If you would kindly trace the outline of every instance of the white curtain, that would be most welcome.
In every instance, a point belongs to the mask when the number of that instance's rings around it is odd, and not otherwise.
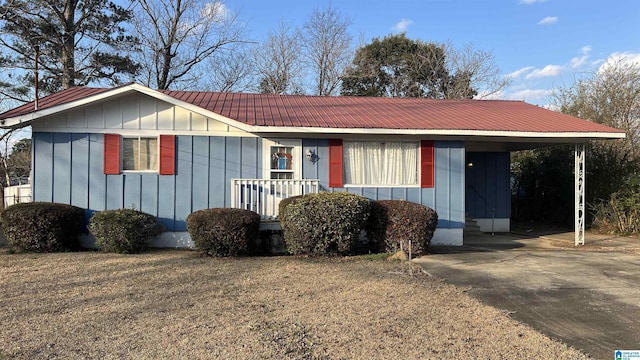
[[[156,170],[158,167],[158,138],[123,138],[122,142],[123,152],[123,170]]]
[[[344,164],[345,184],[356,185],[413,185],[417,184],[418,171],[417,162],[418,144],[414,142],[344,142]]]

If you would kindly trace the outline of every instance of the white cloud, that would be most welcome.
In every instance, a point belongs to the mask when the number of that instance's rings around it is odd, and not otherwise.
[[[540,25],[550,25],[558,22],[559,18],[557,17],[548,16],[538,22],[537,24]]]
[[[571,59],[570,63],[570,67],[574,69],[582,66],[587,62],[591,48],[588,44],[587,46],[582,47],[580,51],[582,55],[579,57],[575,57]]]
[[[406,32],[409,26],[413,24],[413,21],[411,20],[405,19],[401,19],[399,22],[394,25],[392,29],[393,29],[394,32],[400,32],[398,33]]]
[[[534,69],[534,67],[532,66],[527,66],[513,72],[506,75],[506,77],[511,78],[517,78],[521,76],[525,73],[529,72],[529,71]]]
[[[202,15],[207,18],[215,22],[222,22],[228,18],[230,14],[230,12],[226,5],[220,1],[214,1],[205,4],[201,11]]]
[[[520,0],[519,2],[522,4],[531,5],[529,4],[540,3],[547,1],[548,0]]]
[[[560,74],[562,70],[562,66],[558,65],[546,65],[544,68],[540,69],[536,69],[529,73],[525,78],[528,79],[543,77],[549,77],[556,76]]]
[[[539,100],[547,98],[551,94],[553,90],[549,89],[525,89],[521,90],[508,94],[508,98],[512,100],[524,100],[528,101],[535,100]]]
[[[611,54],[610,54],[608,58],[600,66],[598,70],[600,72],[606,70],[608,67],[618,65],[631,65],[640,66],[640,53],[626,52],[616,52]]]

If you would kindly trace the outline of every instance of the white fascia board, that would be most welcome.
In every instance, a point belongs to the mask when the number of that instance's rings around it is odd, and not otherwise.
[[[515,137],[520,138],[556,138],[560,139],[565,138],[590,139],[621,139],[626,137],[626,133],[608,132],[537,132],[515,131],[493,130],[441,129],[393,129],[371,128],[332,128],[310,127],[301,127],[251,126],[248,131],[256,133],[277,133],[318,134],[369,134],[392,135],[422,135],[445,136],[462,136],[495,137],[511,138]]]

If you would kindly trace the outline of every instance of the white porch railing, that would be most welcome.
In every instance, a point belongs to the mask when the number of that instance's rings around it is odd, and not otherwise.
[[[276,179],[231,179],[231,207],[236,208],[248,209],[257,212],[263,220],[276,220],[278,213],[278,206],[281,200],[289,197],[319,192],[319,180],[300,179],[302,180]]]
[[[16,203],[31,202],[32,200],[32,193],[31,184],[24,184],[20,185],[6,187],[4,189],[4,206],[5,208],[11,205],[18,204]]]

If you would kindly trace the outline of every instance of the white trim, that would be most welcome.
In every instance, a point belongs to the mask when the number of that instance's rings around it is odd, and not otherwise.
[[[576,138],[578,139],[591,138],[621,139],[626,137],[626,133],[600,132],[539,132],[517,131],[495,130],[446,129],[399,129],[377,128],[331,128],[309,127],[265,127],[254,126],[246,131],[261,133],[295,133],[328,134],[365,134],[370,135],[374,134],[389,135],[430,135],[453,136],[476,136],[499,137],[547,138]]]
[[[479,227],[481,232],[489,233],[494,232],[510,232],[510,218],[497,218],[493,219],[489,218],[477,218],[479,219],[474,218],[474,219]],[[492,219],[493,221],[493,231],[492,228]]]
[[[574,196],[575,200],[574,222],[575,228],[574,226],[574,246],[584,245],[585,241],[585,206],[586,198],[585,194],[586,180],[585,148],[584,143],[580,144],[576,144],[574,154],[574,188],[575,192]]]
[[[73,133],[111,134],[116,133],[123,136],[147,136],[170,135],[203,136],[243,137],[258,137],[258,135],[244,132],[231,132],[209,131],[172,130],[168,129],[161,130],[153,129],[142,130],[130,129],[125,129],[115,128],[111,129],[75,128],[44,128],[38,127],[32,131],[35,132]]]
[[[160,152],[160,136],[138,135],[120,135],[120,173],[159,173],[160,163],[161,159]],[[140,169],[124,169],[124,139],[131,139],[138,140],[138,147],[140,146],[140,141],[143,139],[155,139],[157,143],[156,150],[156,169],[148,169],[144,170]],[[140,149],[138,148],[138,154],[140,157]],[[135,155],[135,149],[134,152]]]
[[[347,184],[343,184],[342,188],[420,188],[422,187],[418,184],[406,185],[367,185]]]
[[[434,233],[434,235],[429,245],[436,245],[459,246],[463,246],[463,228],[455,229],[441,228],[437,228]]]
[[[195,249],[195,244],[191,238],[188,232],[162,232],[157,238],[153,239],[150,243],[150,247],[159,248],[178,248]]]
[[[195,249],[195,244],[192,240],[188,232],[164,232],[150,241],[149,246],[153,248],[174,248]],[[80,243],[83,248],[93,249],[97,249],[95,242],[96,240],[94,236],[90,234],[82,234],[80,237]]]
[[[397,135],[468,136],[539,138],[576,139],[620,139],[625,138],[626,134],[622,132],[542,132],[520,131],[490,130],[456,129],[400,129],[378,128],[337,128],[315,127],[265,126],[248,125],[238,121],[221,115],[138,84],[129,84],[71,102],[36,111],[17,117],[4,119],[1,127],[6,128],[33,121],[38,118],[54,114],[115,96],[135,91],[183,108],[247,132],[256,133],[324,134],[374,134]]]

